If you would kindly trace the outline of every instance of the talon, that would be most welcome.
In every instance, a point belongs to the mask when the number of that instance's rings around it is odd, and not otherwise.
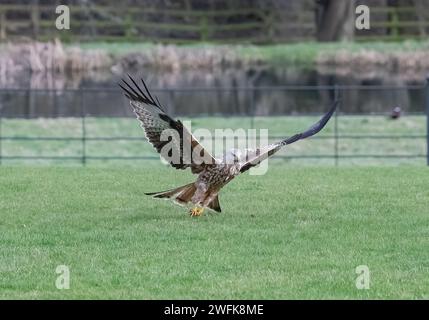
[[[201,216],[204,210],[204,208],[195,207],[190,210],[190,216],[195,217]]]

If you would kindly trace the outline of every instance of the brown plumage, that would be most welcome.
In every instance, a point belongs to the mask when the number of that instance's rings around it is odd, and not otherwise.
[[[330,109],[319,121],[304,132],[270,145],[254,150],[247,150],[243,155],[235,149],[228,153],[221,159],[214,158],[183,125],[181,121],[173,119],[165,113],[158,99],[154,99],[143,80],[141,80],[145,91],[141,89],[135,81],[129,76],[131,83],[124,81],[119,85],[123,90],[144,130],[148,140],[162,156],[176,169],[182,169],[191,168],[192,173],[199,174],[196,181],[180,187],[161,192],[145,193],[156,198],[165,198],[170,199],[180,204],[192,203],[196,206],[191,210],[191,215],[200,216],[205,207],[221,213],[218,196],[219,191],[236,176],[259,164],[286,145],[311,136],[320,131],[326,124],[336,109],[338,102],[337,100]],[[202,156],[204,161],[197,161],[194,157],[195,153]],[[172,133],[168,140],[163,136],[166,132]],[[186,146],[190,146],[190,152],[185,152]],[[168,153],[163,149],[168,146]],[[173,155],[178,155],[174,159]]]

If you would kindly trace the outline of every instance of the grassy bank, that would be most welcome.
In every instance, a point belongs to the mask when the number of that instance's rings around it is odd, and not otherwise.
[[[398,43],[318,43],[313,42],[262,46],[246,45],[226,45],[204,44],[173,46],[165,46],[148,43],[99,43],[101,42],[62,45],[59,41],[48,43],[42,43],[38,42],[7,45],[0,45],[0,63],[4,66],[0,72],[6,78],[22,71],[41,72],[78,72],[83,73],[93,70],[109,70],[120,74],[149,67],[172,70],[191,69],[204,71],[208,69],[217,70],[232,68],[246,69],[252,67],[272,65],[285,67],[293,65],[302,68],[313,68],[317,66],[352,66],[359,62],[359,66],[355,68],[361,70],[363,66],[380,66],[394,74],[398,73],[395,68],[399,68],[403,72],[409,72],[413,73],[429,71],[428,57],[429,53],[429,42],[410,41]]]
[[[242,176],[233,181],[220,195],[223,214],[206,214],[196,219],[190,218],[184,208],[144,196],[143,192],[163,189],[190,182],[190,174],[160,167],[150,168],[143,166],[137,169],[53,168],[0,168],[0,299],[76,298],[213,299],[362,298],[367,299],[429,298],[429,264],[427,210],[429,181],[426,168],[360,168],[348,169],[272,167],[266,176]],[[58,290],[55,286],[57,265],[67,265],[70,269],[70,290]],[[370,290],[358,290],[355,285],[357,276],[355,267],[366,264],[370,271]]]
[[[346,52],[355,53],[372,51],[372,52],[389,54],[394,53],[407,53],[422,50],[429,51],[429,42],[425,41],[412,41],[401,42],[353,42],[331,43],[308,42],[304,43],[258,46],[247,45],[240,45],[236,46],[232,45],[227,46],[230,51],[235,53],[245,61],[259,61],[271,64],[298,64],[302,66],[314,66],[319,57],[331,56],[340,50],[345,50]],[[100,49],[116,57],[135,52],[146,52],[154,49],[156,45],[149,43],[106,43],[94,42],[79,44],[82,48],[87,50]],[[184,45],[179,47],[193,52],[197,55],[200,49],[206,49],[215,51],[223,45],[204,44]]]
[[[314,138],[296,143],[279,152],[280,156],[302,157],[300,158],[274,158],[272,164],[303,164],[332,165],[335,160],[326,156],[334,156],[337,150],[340,155],[356,156],[356,158],[346,158],[338,160],[340,165],[390,165],[394,164],[425,165],[425,158],[361,158],[362,155],[392,156],[397,155],[426,155],[426,141],[424,137],[412,138],[417,135],[424,136],[426,132],[426,121],[424,116],[405,116],[395,121],[383,116],[339,116],[338,121],[338,145],[334,139],[334,121],[330,122],[324,130]],[[82,119],[72,118],[61,118],[57,119],[2,119],[2,136],[11,138],[22,137],[74,138],[76,140],[6,140],[2,141],[1,150],[2,157],[25,156],[48,156],[79,157],[73,160],[41,160],[3,159],[3,164],[47,164],[80,165],[83,151],[82,144]],[[88,160],[87,165],[140,165],[158,164],[157,154],[144,138],[142,130],[134,118],[87,118],[85,122],[86,138],[117,137],[133,137],[138,139],[133,141],[119,140],[87,140],[85,146],[85,155],[91,157],[114,156],[126,157],[145,156],[154,157],[154,160]],[[216,117],[191,119],[191,131],[202,128],[208,129],[213,135],[216,129],[227,128],[236,129],[241,128],[246,130],[252,127],[256,129],[268,129],[271,143],[301,131],[316,121],[318,116],[289,116],[285,117],[257,117],[253,120],[247,117],[220,118]],[[222,145],[202,140],[203,144],[217,154],[223,154]],[[368,138],[353,139],[349,136],[363,136],[368,136]],[[315,159],[307,158],[314,155]],[[400,138],[405,135],[409,138]]]

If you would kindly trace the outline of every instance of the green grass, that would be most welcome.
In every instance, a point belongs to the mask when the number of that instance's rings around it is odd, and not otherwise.
[[[226,186],[220,197],[223,214],[206,214],[199,218],[190,218],[182,207],[144,196],[142,192],[162,190],[189,182],[192,178],[190,174],[159,166],[143,166],[139,168],[66,168],[0,167],[0,298],[24,299],[69,298],[219,299],[354,298],[362,299],[429,298],[429,225],[428,221],[429,179],[426,168],[302,168],[274,164],[264,176],[243,175]],[[55,289],[56,267],[63,264],[70,266],[71,286],[69,290]],[[358,290],[355,286],[355,267],[366,264],[370,270],[370,290]]]
[[[325,55],[332,55],[341,50],[352,53],[370,51],[385,53],[390,53],[395,52],[399,53],[404,52],[410,52],[421,49],[429,50],[429,42],[421,41],[406,41],[402,42],[344,42],[326,43],[310,42],[291,44],[285,44],[265,46],[260,46],[238,47],[238,49],[244,58],[253,58],[257,57],[261,60],[273,64],[296,64],[305,67],[313,67],[318,57]]]
[[[418,50],[425,50],[429,49],[429,41],[424,41],[409,40],[401,42],[350,42],[324,43],[312,42],[296,43],[273,45],[228,45],[228,48],[238,53],[241,58],[245,61],[249,59],[253,60],[258,60],[272,64],[296,64],[302,67],[312,67],[320,55],[333,54],[342,49],[352,53],[371,50],[372,51],[386,53],[399,52],[410,52]],[[97,42],[83,43],[78,45],[84,49],[99,49],[108,52],[114,56],[118,56],[132,52],[141,52],[152,49],[156,46],[152,43],[139,43],[129,42],[119,43]],[[189,49],[191,51],[204,47],[216,50],[220,45],[206,43],[182,45],[180,47]]]
[[[339,116],[338,121],[338,131],[340,138],[338,142],[338,151],[340,155],[419,155],[426,155],[426,138],[400,138],[401,135],[426,135],[426,120],[424,116],[405,116],[395,121],[383,116]],[[106,141],[94,140],[86,142],[86,156],[92,157],[103,156],[145,156],[156,157],[157,155],[149,143],[145,141],[142,130],[134,118],[86,118],[86,137],[137,137],[142,139],[130,141],[118,140]],[[69,137],[80,138],[82,133],[81,120],[76,118],[42,119],[2,119],[2,135],[9,137]],[[2,141],[1,154],[6,157],[21,156],[82,156],[82,140],[72,141],[53,141],[7,140]],[[252,126],[257,129],[268,129],[273,142],[294,134],[306,128],[317,120],[317,116],[286,116],[281,117],[256,117]],[[278,153],[282,156],[333,156],[335,152],[335,140],[331,138],[334,133],[334,123],[332,119],[323,131],[314,138],[291,145]],[[252,127],[251,118],[245,117],[223,118],[219,117],[191,118],[192,131],[201,128],[209,129],[212,134],[217,128],[247,129]],[[425,165],[425,158],[358,158],[339,159],[339,165],[396,165],[400,164],[413,165]],[[29,160],[3,159],[4,164],[18,164],[29,163],[73,165],[80,165],[80,160]],[[304,164],[333,165],[334,158],[313,159],[303,158],[275,159],[275,161],[291,164]],[[388,139],[358,139],[342,138],[347,135],[394,136]],[[88,160],[88,165],[116,165],[121,163],[117,160],[105,161],[99,160]],[[217,154],[222,153],[221,146],[202,140],[203,145]],[[150,163],[157,164],[157,160],[121,162],[129,165],[140,166]]]

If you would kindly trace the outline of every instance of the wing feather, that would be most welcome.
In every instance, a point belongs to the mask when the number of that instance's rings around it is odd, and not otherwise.
[[[333,104],[330,109],[320,120],[305,131],[301,133],[296,134],[288,138],[278,142],[255,150],[251,150],[245,153],[241,161],[240,172],[244,172],[257,165],[274,154],[278,151],[284,146],[309,137],[314,135],[324,128],[326,124],[332,116],[336,109],[338,105],[339,101],[337,99]]]
[[[193,173],[198,173],[202,171],[206,165],[211,165],[215,163],[214,158],[183,125],[181,121],[172,119],[163,109],[157,97],[153,97],[142,78],[141,80],[145,91],[136,83],[132,77],[128,75],[131,83],[124,80],[119,85],[123,90],[125,95],[129,100],[135,114],[144,130],[147,139],[162,156],[176,169],[185,169],[190,167]],[[163,148],[168,142],[172,148],[171,152],[180,156],[178,161],[172,161],[162,154]],[[192,156],[196,148],[205,161],[196,163]],[[169,140],[164,141],[161,137],[165,130],[172,130],[178,134],[170,135]],[[190,152],[184,149],[185,144],[190,146]]]

